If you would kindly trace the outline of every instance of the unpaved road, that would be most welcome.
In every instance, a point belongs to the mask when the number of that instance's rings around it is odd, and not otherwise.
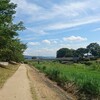
[[[27,70],[24,64],[22,64],[13,76],[10,78],[8,80],[4,85],[4,86],[0,91],[0,100],[32,100],[32,96],[30,90],[30,85],[27,75],[26,71],[27,73]]]
[[[28,71],[28,76],[31,81],[31,83],[33,94],[33,100],[75,100],[75,98],[71,98],[73,97],[62,90],[62,89],[58,87],[55,83],[51,81],[46,77],[45,76],[44,74],[39,72],[38,70],[33,67],[32,68],[27,65],[26,64]]]
[[[76,99],[72,99],[71,96],[68,95],[61,89],[55,84],[47,78],[46,78],[44,74],[40,73],[39,71],[34,68],[29,67],[28,65],[22,64],[12,77],[8,79],[6,83],[5,83],[3,87],[0,91],[0,100],[74,100]]]

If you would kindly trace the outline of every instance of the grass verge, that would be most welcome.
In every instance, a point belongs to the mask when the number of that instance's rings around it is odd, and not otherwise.
[[[2,88],[7,79],[12,76],[19,67],[19,65],[14,65],[10,64],[7,66],[0,66],[0,88]]]
[[[84,64],[78,63],[80,64],[73,63],[75,64],[62,64],[55,62],[42,62],[39,64],[36,62],[31,62],[31,64],[35,66],[38,69],[43,72],[52,80],[57,82],[57,84],[65,90],[71,93],[79,96],[80,97],[79,100],[91,100],[95,98],[100,99],[100,71],[99,73],[100,69],[100,62],[89,62]]]

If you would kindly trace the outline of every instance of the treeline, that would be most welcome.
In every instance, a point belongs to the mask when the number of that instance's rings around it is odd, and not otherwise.
[[[24,50],[26,49],[26,45],[21,42],[19,38],[18,40],[18,31],[24,30],[26,28],[23,26],[23,22],[21,22],[17,23],[17,24],[13,22],[14,18],[14,14],[16,13],[15,9],[17,6],[17,5],[13,3],[12,4],[10,0],[0,0],[0,61],[14,61],[18,62],[22,61],[24,57],[23,54]]]
[[[57,51],[57,57],[56,55],[57,58],[68,57],[78,57],[82,58],[86,53],[88,55],[86,56],[91,55],[95,57],[100,57],[100,45],[97,43],[91,43],[85,48],[78,48],[77,50],[66,48],[62,48]]]

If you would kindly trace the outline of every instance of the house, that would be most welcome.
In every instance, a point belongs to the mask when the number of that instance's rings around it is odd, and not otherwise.
[[[90,53],[85,53],[83,56],[83,58],[88,58],[86,59],[94,58],[94,56]]]

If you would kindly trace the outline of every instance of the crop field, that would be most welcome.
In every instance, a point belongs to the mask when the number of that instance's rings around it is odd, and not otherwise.
[[[85,62],[79,63],[66,64],[62,64],[58,62],[49,61],[47,62],[48,61],[43,61],[38,64],[35,60],[35,62],[30,62],[31,64],[42,72],[46,74],[47,77],[56,82],[58,82],[56,83],[66,91],[73,94],[78,96],[78,99],[83,100],[92,100],[94,98],[100,99],[100,62],[92,61]]]

